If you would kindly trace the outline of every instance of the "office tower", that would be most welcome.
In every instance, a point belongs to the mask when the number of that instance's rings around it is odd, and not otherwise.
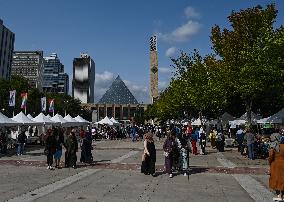
[[[72,91],[72,95],[73,97],[78,99],[83,103],[94,103],[94,94],[95,74],[95,64],[91,57],[87,54],[82,54],[81,53],[80,58],[74,58],[73,63],[73,72]]]
[[[11,73],[12,56],[14,48],[15,34],[3,25],[3,22],[0,18],[0,78],[2,78],[8,80],[10,79]]]
[[[52,53],[49,57],[44,57],[45,62],[44,66],[43,81],[43,91],[46,92],[63,93],[67,94],[69,90],[69,79],[68,75],[64,72],[64,66],[60,61],[56,53]]]
[[[44,66],[43,51],[15,51],[13,54],[12,66],[11,71],[11,75],[17,75],[25,77],[29,82],[30,86],[34,88],[38,88],[41,92],[42,90],[43,72]]]

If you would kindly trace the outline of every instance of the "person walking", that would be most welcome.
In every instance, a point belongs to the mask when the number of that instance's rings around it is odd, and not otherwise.
[[[142,159],[141,172],[145,174],[146,175],[150,175],[155,176],[155,171],[156,155],[156,151],[154,142],[152,133],[146,133],[144,136],[144,149]]]
[[[283,201],[284,199],[284,145],[281,141],[281,137],[279,133],[273,133],[270,138],[271,142],[270,145],[269,156],[268,160],[270,165],[270,169],[269,186],[272,189],[276,191],[277,197],[274,197],[273,200],[278,201]]]
[[[187,176],[188,172],[189,162],[189,156],[190,144],[189,146],[187,139],[186,141],[186,137],[182,137],[180,140],[180,147],[181,145],[180,152],[180,169],[181,171],[184,176]]]
[[[192,150],[192,154],[197,155],[197,143],[199,132],[198,133],[198,128],[196,128],[195,133],[194,131],[191,135],[191,140]]]
[[[55,169],[52,167],[53,163],[53,155],[55,154],[56,150],[56,140],[52,130],[50,128],[47,132],[47,135],[45,145],[45,151],[44,149],[46,156],[47,154],[47,169],[51,169],[49,170]]]
[[[172,173],[173,157],[173,151],[176,143],[175,142],[175,134],[174,136],[173,132],[169,132],[168,135],[168,136],[164,143],[163,147],[165,159],[165,165],[166,173],[170,175],[168,176],[171,178],[173,177]]]
[[[248,152],[248,157],[250,160],[254,160],[254,147],[255,137],[250,127],[249,126],[246,130],[246,132],[245,136],[247,144]]]
[[[89,164],[93,162],[92,149],[93,149],[92,146],[92,139],[90,131],[89,133],[90,129],[88,129],[83,140],[81,147],[81,155],[80,162],[86,163],[90,163]]]
[[[242,153],[240,154],[243,155],[244,149],[243,143],[244,139],[244,133],[241,127],[237,130],[236,134],[236,138],[238,143],[238,152]]]
[[[65,159],[66,163],[66,167],[70,167],[70,166],[76,169],[76,164],[77,158],[76,153],[78,150],[78,144],[77,137],[76,139],[74,128],[69,135],[67,139],[65,144],[66,150],[66,155],[67,159]]]
[[[18,136],[17,145],[18,143],[17,153],[18,157],[19,155],[23,155],[24,151],[24,147],[26,143],[27,139],[27,137],[25,133],[27,131],[24,129],[23,128]]]
[[[64,143],[64,134],[63,129],[59,128],[60,129],[55,128],[55,130],[53,132],[55,137],[56,145],[56,150],[54,155],[55,163],[55,168],[60,168],[60,161],[62,154],[62,147]]]

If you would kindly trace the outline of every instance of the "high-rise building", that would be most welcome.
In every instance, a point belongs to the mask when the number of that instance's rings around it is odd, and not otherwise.
[[[73,97],[78,99],[83,103],[94,103],[94,94],[95,74],[95,64],[91,57],[87,54],[82,54],[81,53],[80,58],[74,58],[73,63],[73,72],[72,91],[72,95]]]
[[[42,91],[42,87],[43,73],[44,66],[43,51],[15,51],[13,54],[12,66],[11,71],[11,75],[17,75],[25,77],[28,80],[31,87],[37,88],[41,91]]]
[[[45,62],[44,66],[43,81],[43,90],[44,92],[48,92],[63,93],[68,94],[69,88],[69,79],[68,75],[64,72],[64,66],[60,61],[56,53],[52,53],[49,57],[44,57]]]
[[[150,100],[152,104],[158,97],[158,61],[157,44],[157,36],[152,36],[150,39]]]
[[[0,78],[6,79],[9,80],[11,75],[10,76],[11,72],[12,56],[14,48],[15,34],[3,25],[3,22],[0,18]]]

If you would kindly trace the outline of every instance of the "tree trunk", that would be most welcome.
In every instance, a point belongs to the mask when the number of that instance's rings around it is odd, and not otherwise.
[[[247,117],[248,125],[251,125],[252,123],[251,111],[252,105],[252,99],[247,99],[246,102],[246,109]]]

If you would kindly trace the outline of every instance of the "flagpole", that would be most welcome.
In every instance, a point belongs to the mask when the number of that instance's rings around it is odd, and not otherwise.
[[[26,114],[26,106],[25,108],[25,116]]]

